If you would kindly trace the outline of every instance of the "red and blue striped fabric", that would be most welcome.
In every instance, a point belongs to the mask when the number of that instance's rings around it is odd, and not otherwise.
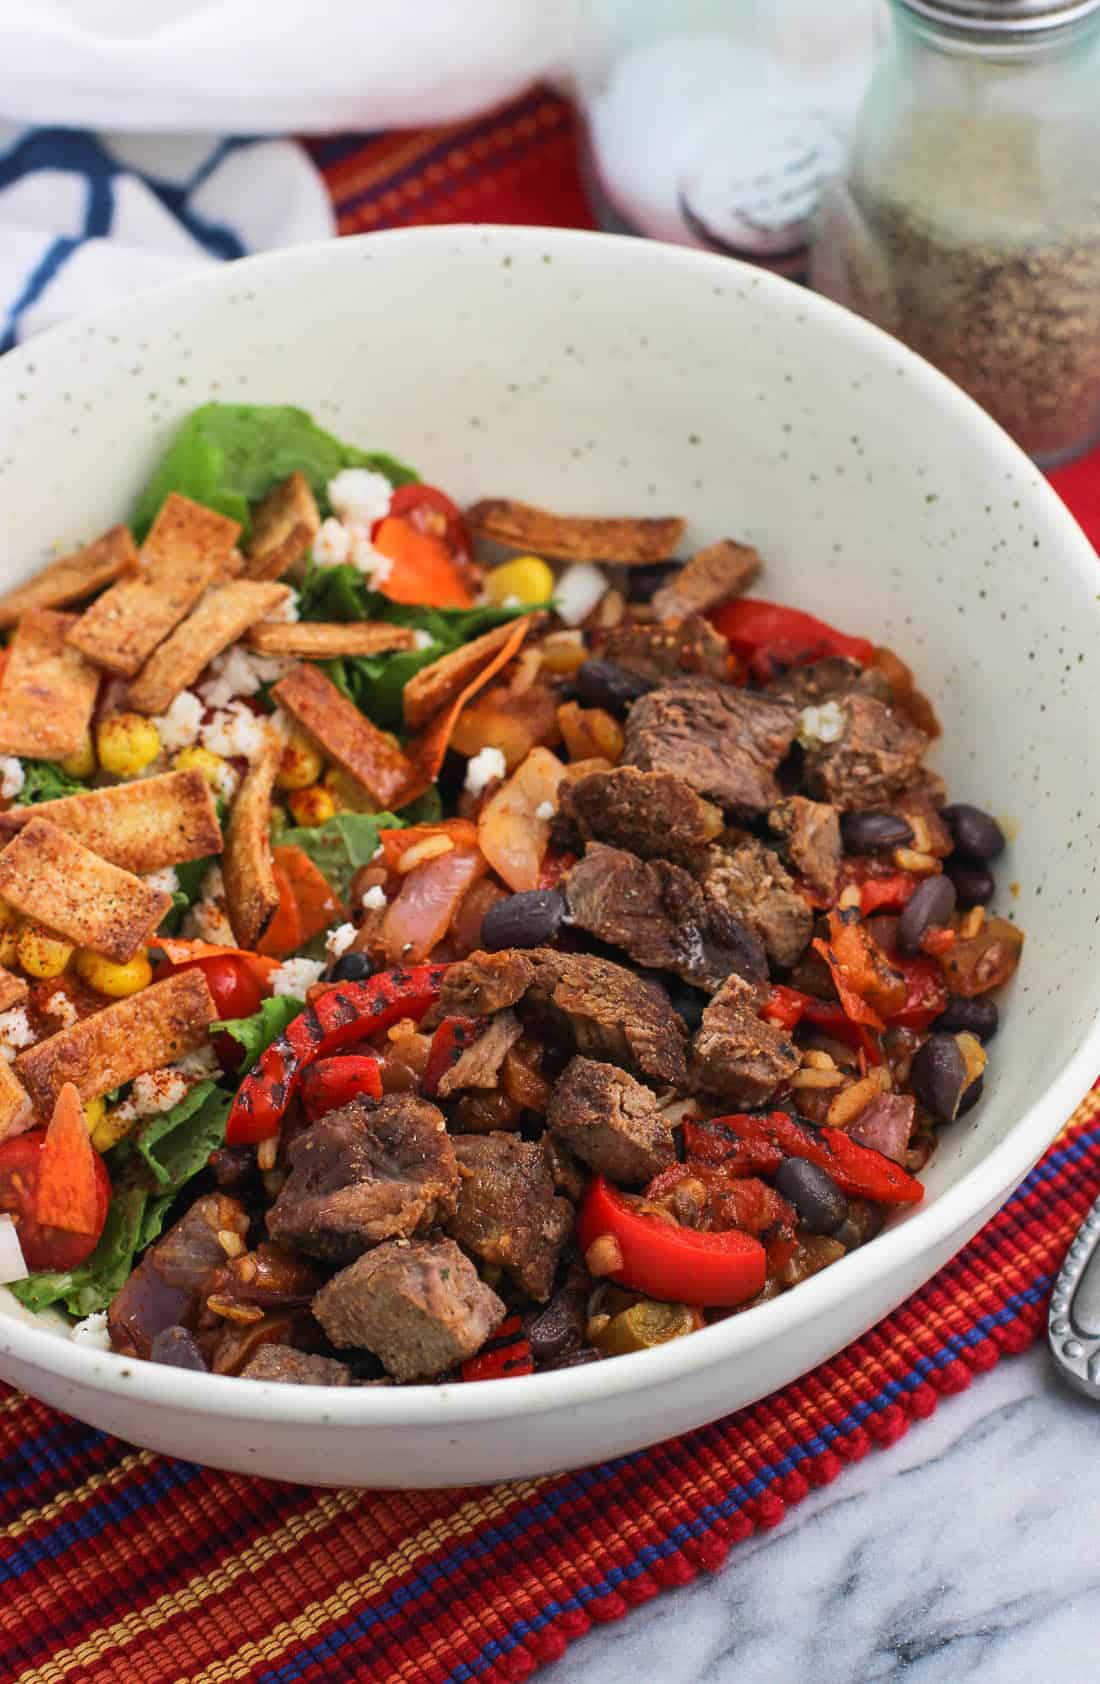
[[[1006,1356],[1026,1348],[1043,1325],[1047,1295],[1071,1234],[1100,1188],[1100,1093],[1092,1093],[1015,1197],[937,1277],[847,1351],[764,1402],[681,1439],[568,1476],[466,1491],[385,1493],[299,1489],[218,1473],[135,1450],[0,1386],[0,1680],[15,1684],[336,1684],[352,1680],[391,1684],[514,1684],[559,1655],[593,1624],[626,1616],[632,1606],[722,1565],[735,1543],[781,1522],[787,1508],[877,1447],[885,1448]],[[344,232],[455,219],[591,225],[575,166],[573,116],[564,102],[538,91],[492,116],[443,131],[315,141]],[[1055,478],[1068,501],[1100,529],[1100,474],[1096,458]]]

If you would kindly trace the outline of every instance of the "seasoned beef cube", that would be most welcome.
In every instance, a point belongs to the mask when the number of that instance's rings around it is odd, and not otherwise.
[[[846,718],[843,732],[835,742],[818,743],[806,752],[804,776],[809,792],[845,810],[866,810],[885,803],[914,782],[929,743],[928,737],[874,697],[855,691],[839,704]]]
[[[461,1178],[455,1214],[446,1222],[446,1231],[463,1249],[487,1263],[503,1267],[525,1293],[541,1302],[549,1297],[563,1244],[572,1229],[573,1207],[567,1199],[557,1196],[548,1136],[531,1143],[510,1132],[495,1132],[456,1139],[455,1148]]]
[[[392,1094],[377,1102],[361,1099],[328,1114],[297,1137],[288,1149],[291,1173],[266,1219],[270,1236],[314,1256],[342,1263],[393,1237],[409,1237],[426,1231],[453,1211],[459,1173],[442,1113],[433,1105],[410,1094]]]
[[[892,693],[888,679],[876,668],[863,668],[856,661],[840,656],[831,656],[787,672],[767,683],[764,689],[768,695],[792,701],[799,709],[846,696],[853,691],[862,691],[886,702],[890,701]]]
[[[569,827],[575,847],[593,839],[626,849],[643,859],[662,858],[694,870],[708,845],[724,829],[721,810],[703,799],[679,776],[665,772],[647,772],[622,765],[609,771],[595,771],[573,782],[565,780],[559,788],[558,822]]]
[[[763,568],[757,550],[726,538],[693,554],[678,572],[653,595],[652,607],[659,620],[679,619],[691,614],[701,615],[718,604],[743,593],[754,583]]]
[[[779,803],[768,814],[769,829],[780,838],[789,866],[800,875],[812,889],[825,896],[831,896],[835,892],[842,847],[838,810],[827,802],[816,802],[796,794]]]
[[[703,882],[704,889],[735,918],[751,928],[763,944],[768,959],[778,968],[793,966],[810,940],[814,916],[777,855],[752,837],[734,846],[722,842],[711,847]],[[749,975],[740,967],[731,967],[743,975]],[[765,980],[751,975],[748,980]]]
[[[614,1066],[575,1056],[558,1080],[547,1111],[547,1124],[557,1138],[593,1169],[617,1182],[633,1184],[646,1182],[676,1160],[672,1128],[660,1115],[653,1092]]]
[[[773,773],[790,749],[797,721],[797,710],[789,703],[700,677],[675,681],[639,699],[626,721],[624,762],[646,770],[671,772],[681,777],[699,793],[738,814],[758,815],[777,802],[781,794]]]
[[[492,1019],[484,1034],[462,1051],[456,1063],[438,1079],[437,1094],[445,1098],[458,1091],[466,1089],[495,1089],[499,1084],[501,1071],[509,1050],[522,1037],[522,1026],[513,1012],[505,1010]]]
[[[449,967],[444,977],[439,1000],[422,1021],[422,1028],[431,1028],[448,1015],[488,1017],[521,1001],[535,978],[530,950],[506,949],[497,952],[478,951]]]
[[[475,1267],[452,1240],[446,1238],[429,1241],[387,1241],[340,1271],[315,1295],[313,1313],[334,1347],[367,1349],[378,1356],[390,1374],[400,1381],[430,1380],[476,1353],[506,1315],[505,1305],[479,1278]]]
[[[248,1231],[248,1217],[240,1200],[221,1193],[211,1193],[197,1198],[184,1215],[145,1254],[141,1262],[114,1297],[108,1309],[108,1328],[113,1348],[121,1354],[149,1359],[156,1335],[177,1324],[193,1331],[205,1297],[212,1290],[214,1278],[227,1262],[227,1255],[218,1234],[231,1234],[242,1238]]]
[[[563,883],[573,925],[613,946],[622,948],[642,968],[671,971],[693,986],[713,990],[732,970],[757,982],[767,980],[767,960],[759,938],[721,899],[709,896],[687,871],[664,860],[647,862],[626,851],[590,842],[584,858],[569,871]]]
[[[345,1387],[352,1384],[352,1372],[348,1365],[336,1360],[300,1351],[291,1346],[275,1344],[264,1344],[241,1371],[242,1377],[293,1385],[317,1385],[329,1387]]]
[[[800,1066],[800,1055],[786,1035],[757,1016],[758,998],[751,986],[736,976],[729,977],[707,1007],[692,1043],[692,1075],[697,1086],[707,1093],[740,1106],[753,1107],[764,1104]]]
[[[681,674],[700,674],[723,680],[730,675],[730,653],[727,639],[721,635],[700,614],[690,614],[678,621],[643,622],[627,619],[609,631],[601,650],[602,657],[653,682]]]

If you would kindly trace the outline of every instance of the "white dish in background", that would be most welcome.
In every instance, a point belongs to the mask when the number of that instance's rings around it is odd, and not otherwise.
[[[936,757],[953,793],[1011,819],[1016,838],[999,868],[1000,906],[1013,912],[1029,937],[977,1111],[947,1130],[926,1175],[927,1199],[869,1245],[776,1301],[655,1350],[559,1373],[461,1386],[322,1391],[182,1373],[78,1346],[0,1298],[0,1375],[51,1404],[139,1445],[241,1471],[318,1484],[428,1487],[535,1475],[599,1460],[685,1430],[754,1400],[834,1353],[913,1291],[962,1245],[1037,1160],[1100,1067],[1100,993],[1092,806],[1100,780],[1100,740],[1087,728],[1100,690],[1096,555],[1055,495],[1007,437],[946,379],[866,323],[786,283],[717,257],[611,237],[563,231],[452,227],[377,235],[263,257],[127,302],[100,318],[60,329],[0,360],[0,499],[6,515],[5,585],[122,517],[180,417],[206,398],[300,403],[346,438],[394,452],[459,497],[506,494],[577,512],[686,513],[692,544],[732,534],[757,544],[769,563],[762,590],[897,648],[938,703],[947,731]]]

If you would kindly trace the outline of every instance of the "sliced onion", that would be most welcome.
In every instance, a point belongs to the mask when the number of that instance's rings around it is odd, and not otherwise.
[[[12,1216],[3,1213],[0,1217],[0,1284],[12,1283],[28,1278],[29,1272],[24,1259],[18,1234]]]

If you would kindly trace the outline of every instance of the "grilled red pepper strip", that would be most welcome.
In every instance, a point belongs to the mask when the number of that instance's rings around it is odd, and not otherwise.
[[[897,957],[890,962],[906,979],[907,989],[905,1001],[897,1011],[891,1013],[888,1020],[891,1025],[916,1031],[927,1029],[946,1007],[947,991],[943,971],[938,959],[918,956],[909,958]]]
[[[463,1016],[448,1016],[439,1025],[434,1033],[421,1082],[421,1092],[427,1096],[435,1095],[441,1077],[456,1064],[464,1051],[485,1033],[489,1025],[488,1018],[475,1019]]]
[[[839,1002],[823,1000],[776,983],[771,988],[761,1014],[766,1020],[789,1031],[802,1022],[821,1030],[832,1038],[863,1052],[871,1065],[879,1066],[884,1062],[878,1038],[865,1025],[853,1022]],[[899,962],[892,961],[898,969],[903,968]]]
[[[925,1195],[922,1184],[891,1160],[875,1150],[859,1145],[841,1130],[825,1127],[817,1129],[780,1111],[763,1114],[733,1114],[706,1124],[684,1125],[685,1142],[689,1155],[700,1155],[698,1143],[700,1130],[709,1130],[710,1162],[738,1161],[738,1153],[755,1148],[762,1159],[770,1152],[772,1171],[786,1157],[804,1158],[827,1170],[846,1194],[890,1204],[918,1203]],[[728,1159],[717,1156],[724,1144],[728,1149]],[[758,1168],[769,1172],[762,1161]]]
[[[382,1097],[381,1067],[377,1058],[368,1054],[347,1054],[319,1060],[304,1070],[301,1082],[302,1099],[307,1116],[313,1121],[363,1095],[376,1099]]]
[[[771,677],[774,667],[798,667],[828,656],[845,656],[866,667],[874,660],[874,647],[869,640],[847,635],[804,611],[756,598],[738,597],[717,607],[708,616],[719,632],[727,638],[734,652],[748,663],[756,677]]]
[[[354,1041],[373,1036],[403,1018],[419,1019],[438,998],[447,965],[425,965],[382,972],[361,983],[339,983],[322,993],[268,1047],[241,1084],[227,1122],[226,1140],[229,1145],[251,1144],[275,1136],[305,1068]]]
[[[478,1381],[505,1378],[534,1372],[534,1363],[529,1342],[522,1334],[522,1323],[519,1316],[511,1316],[501,1323],[482,1351],[460,1365],[463,1381]]]
[[[687,1228],[645,1210],[598,1175],[590,1180],[577,1215],[577,1239],[583,1253],[601,1236],[612,1236],[622,1257],[622,1266],[608,1278],[656,1299],[705,1306],[736,1306],[755,1296],[765,1285],[767,1259],[760,1241],[735,1229],[717,1232]]]

